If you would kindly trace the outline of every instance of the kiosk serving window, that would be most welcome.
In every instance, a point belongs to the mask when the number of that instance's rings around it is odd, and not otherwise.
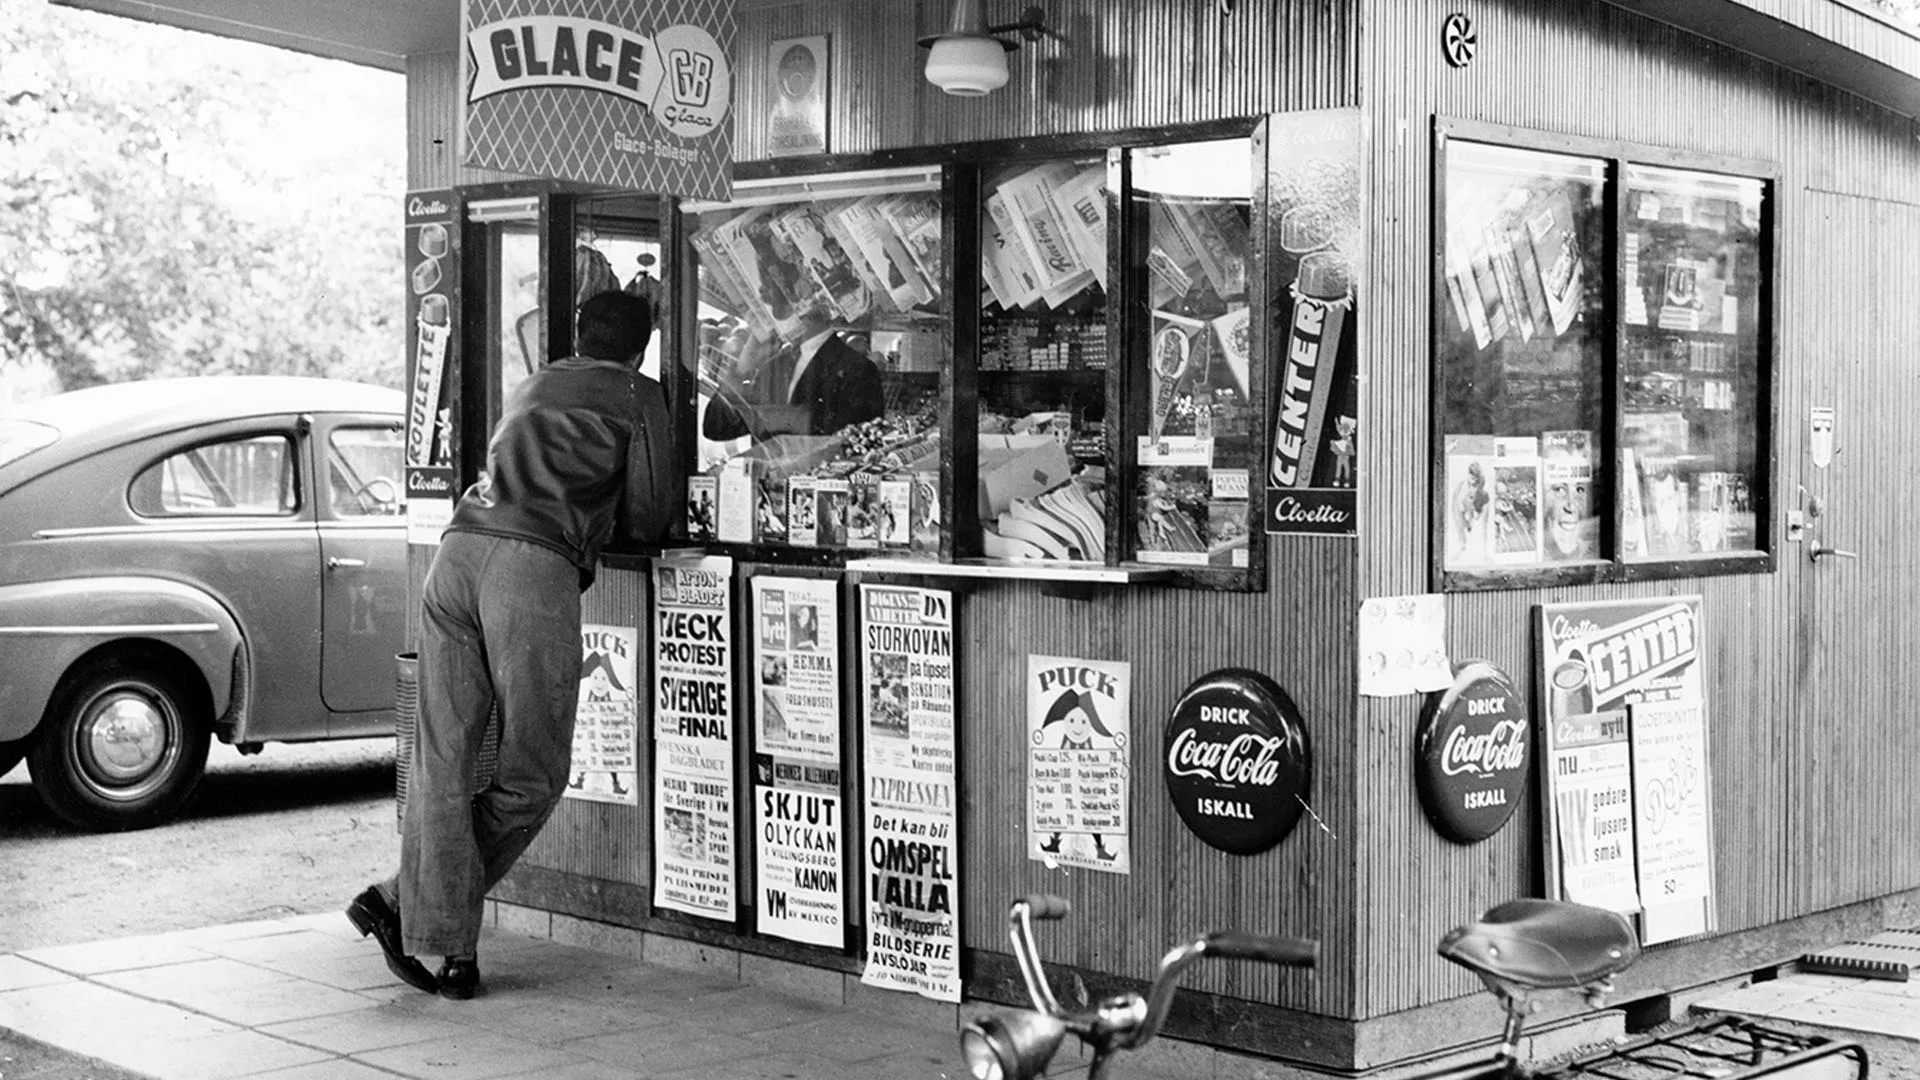
[[[1547,151],[1452,135],[1441,140],[1435,328],[1437,372],[1436,550],[1446,588],[1477,588],[1758,570],[1768,565],[1762,529],[1767,430],[1765,179],[1643,163],[1608,146],[1591,153]]]
[[[937,171],[910,170],[736,185],[732,203],[688,205],[687,229],[697,264],[697,461],[688,496],[691,538],[763,545],[939,553],[949,515],[940,503],[940,373],[949,366],[944,229]]]

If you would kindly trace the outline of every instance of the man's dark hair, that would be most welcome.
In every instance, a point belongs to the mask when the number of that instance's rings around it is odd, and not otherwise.
[[[619,291],[603,291],[589,298],[578,307],[575,352],[591,358],[627,362],[644,349],[653,329],[652,305],[643,298]]]

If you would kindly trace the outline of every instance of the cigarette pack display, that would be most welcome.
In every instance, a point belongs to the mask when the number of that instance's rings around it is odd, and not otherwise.
[[[815,478],[811,474],[794,475],[788,479],[788,521],[789,543],[798,546],[816,546],[818,532],[816,527],[817,509]]]
[[[687,506],[687,525],[689,537],[695,540],[712,540],[717,538],[718,502],[718,479],[711,475],[696,475],[688,477]]]

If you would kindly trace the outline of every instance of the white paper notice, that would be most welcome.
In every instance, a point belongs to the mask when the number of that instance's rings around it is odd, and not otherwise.
[[[1452,684],[1453,674],[1445,643],[1445,601],[1439,594],[1370,598],[1362,602],[1358,626],[1358,643],[1361,662],[1360,693],[1370,696],[1390,696],[1444,690]]]

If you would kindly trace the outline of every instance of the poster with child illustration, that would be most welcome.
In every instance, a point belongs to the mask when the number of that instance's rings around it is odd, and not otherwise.
[[[637,628],[586,624],[581,629],[582,658],[570,774],[564,797],[638,806],[637,744],[638,740],[636,678]]]
[[[1029,655],[1027,674],[1028,752],[1028,857],[1052,867],[1069,866],[1123,874],[1130,873],[1129,836],[1130,667],[1127,663]]]

